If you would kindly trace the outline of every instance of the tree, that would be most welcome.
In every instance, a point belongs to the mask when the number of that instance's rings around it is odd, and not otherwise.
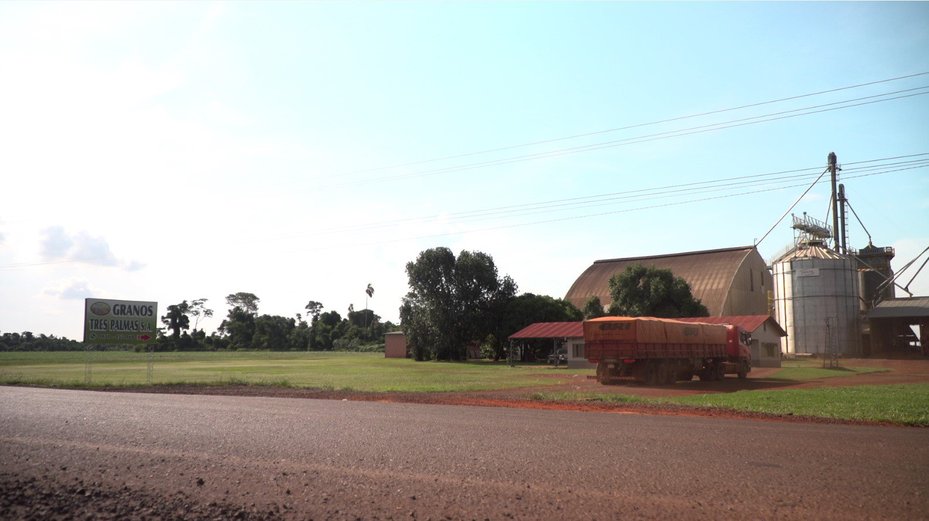
[[[233,308],[238,307],[242,309],[246,312],[253,315],[257,314],[259,298],[255,294],[244,292],[238,292],[238,293],[227,295],[226,300],[227,304]]]
[[[229,312],[226,319],[222,322],[218,328],[221,334],[228,337],[229,343],[229,347],[235,349],[247,349],[252,348],[255,331],[255,315],[248,312],[244,309],[235,305]]]
[[[491,256],[481,252],[462,251],[457,258],[448,248],[441,247],[422,251],[414,262],[409,262],[406,267],[410,290],[404,298],[400,311],[402,326],[415,359],[462,360],[466,358],[468,345],[479,343],[494,330],[495,314],[499,313],[503,305],[515,295],[516,285],[509,276],[500,278]]]
[[[220,324],[219,331],[229,337],[230,347],[237,349],[249,348],[253,346],[254,335],[256,330],[255,321],[257,313],[259,299],[255,294],[244,292],[227,295],[226,301],[231,307],[227,315],[227,319]]]
[[[309,301],[305,307],[307,311],[312,317],[311,325],[316,323],[323,308],[323,304],[319,302],[315,301]]]
[[[526,293],[509,300],[500,316],[497,328],[487,343],[492,348],[494,360],[498,360],[504,356],[509,336],[531,324],[539,322],[566,322],[579,321],[583,319],[582,313],[573,304],[566,300],[545,295],[537,295],[530,293]]]
[[[325,312],[320,314],[312,329],[311,334],[312,344],[315,349],[331,350],[333,346],[333,342],[338,336],[334,337],[333,334],[338,326],[342,322],[342,318],[339,313],[334,311]]]
[[[189,329],[189,320],[190,306],[185,299],[180,303],[167,306],[167,314],[161,317],[161,321],[166,327],[172,331],[172,337],[177,340],[180,336],[180,331]]]
[[[195,317],[195,322],[193,328],[196,332],[199,321],[201,317],[208,318],[213,316],[213,310],[204,306],[208,299],[204,298],[200,298],[192,301],[189,307],[189,314]]]
[[[610,307],[610,314],[629,316],[650,316],[667,318],[705,316],[710,315],[707,309],[699,300],[694,298],[689,285],[683,278],[674,276],[670,270],[638,265],[634,265],[627,268],[625,272],[616,274],[609,281],[611,296],[613,301]]]
[[[605,315],[604,308],[598,296],[591,296],[586,302],[582,311],[585,319],[599,318]]]
[[[291,347],[289,341],[291,336],[291,332],[295,329],[295,319],[275,315],[261,315],[255,319],[255,331],[252,342],[253,347],[257,349],[280,350],[285,350]]]

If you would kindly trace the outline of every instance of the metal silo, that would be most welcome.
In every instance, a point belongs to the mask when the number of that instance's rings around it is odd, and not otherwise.
[[[850,257],[828,249],[820,242],[810,241],[798,245],[773,262],[775,290],[775,310],[779,324],[783,326],[788,336],[782,339],[782,353],[826,354],[834,352],[845,355],[860,356],[859,307],[859,293],[857,261]]]

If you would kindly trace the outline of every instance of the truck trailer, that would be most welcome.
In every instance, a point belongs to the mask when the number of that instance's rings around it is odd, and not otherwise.
[[[702,381],[720,380],[727,374],[734,374],[744,379],[751,370],[750,334],[735,325],[709,324],[648,317],[604,317],[583,321],[586,358],[597,366],[597,380],[602,384],[609,384],[624,378],[631,378],[649,385],[668,385],[680,380],[689,381],[696,375]]]

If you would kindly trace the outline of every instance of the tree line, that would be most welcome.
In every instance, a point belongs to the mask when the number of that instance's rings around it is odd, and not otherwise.
[[[205,306],[208,299],[197,299],[167,306],[166,314],[160,318],[165,327],[156,340],[156,349],[181,350],[301,350],[345,350],[358,351],[383,349],[383,334],[399,329],[389,321],[382,322],[381,317],[368,309],[356,311],[351,304],[344,319],[336,310],[325,311],[322,302],[309,301],[302,312],[297,312],[293,318],[278,315],[258,314],[259,297],[252,293],[239,292],[228,295],[225,300],[230,309],[217,330],[209,335],[197,327],[199,319],[213,316],[213,310]],[[367,289],[369,296],[374,293],[370,283]],[[195,322],[191,331],[191,318]]]
[[[246,292],[230,293],[225,299],[229,309],[217,330],[209,335],[198,327],[201,319],[212,317],[214,312],[203,298],[169,305],[161,319],[164,326],[155,340],[154,348],[158,350],[343,350],[364,351],[383,350],[384,333],[402,329],[406,336],[410,356],[416,360],[464,360],[470,358],[490,358],[498,360],[506,356],[510,335],[533,323],[578,321],[608,315],[671,317],[708,316],[707,308],[694,297],[687,282],[665,269],[636,265],[614,275],[609,282],[611,305],[606,310],[597,297],[590,298],[581,310],[565,299],[529,293],[517,295],[517,283],[508,275],[500,276],[492,257],[486,253],[463,250],[457,257],[449,248],[439,247],[422,251],[406,268],[410,290],[402,300],[399,326],[386,321],[369,309],[357,311],[350,305],[345,318],[334,310],[325,311],[322,303],[310,300],[294,317],[258,314],[259,296]],[[25,332],[3,334],[0,338],[0,351],[77,350],[84,348],[83,342]],[[541,356],[551,347],[549,342],[537,342],[536,349]],[[369,284],[365,292],[371,297],[375,289]],[[123,346],[100,347],[108,349],[127,348]]]

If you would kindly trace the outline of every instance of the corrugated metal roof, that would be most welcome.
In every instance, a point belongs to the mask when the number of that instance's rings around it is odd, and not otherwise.
[[[510,339],[561,338],[579,338],[583,337],[583,331],[582,322],[542,322],[532,324],[509,336]]]
[[[741,315],[739,316],[692,317],[674,319],[689,322],[700,322],[714,324],[725,324],[738,326],[747,331],[752,332],[756,330],[766,322],[783,336],[787,336],[787,334],[774,318],[768,315]]]
[[[839,253],[833,250],[817,244],[812,244],[808,245],[800,245],[790,250],[774,261],[774,263],[779,263],[795,259],[807,259],[811,258],[833,260],[845,260],[850,259],[850,257]]]
[[[921,297],[899,298],[885,300],[879,304],[868,313],[868,317],[872,319],[877,318],[916,318],[929,317],[929,296],[919,296]]]
[[[612,301],[609,291],[609,280],[614,274],[623,272],[627,268],[636,264],[663,269],[670,269],[674,275],[684,278],[690,285],[693,295],[707,307],[711,315],[717,316],[721,313],[734,276],[748,255],[755,251],[753,246],[741,247],[653,256],[600,260],[594,262],[575,282],[569,290],[565,298],[581,309],[592,296],[598,296],[604,307],[608,308]]]

